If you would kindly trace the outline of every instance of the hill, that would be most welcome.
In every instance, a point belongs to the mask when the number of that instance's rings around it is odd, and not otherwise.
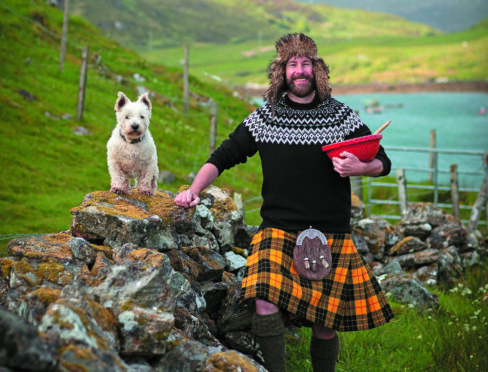
[[[107,0],[94,1],[80,0],[70,0],[70,8],[72,13],[83,17],[101,29],[108,36],[124,44],[135,48],[154,49],[181,46],[185,43],[238,44],[253,41],[267,43],[288,32],[305,32],[314,37],[337,38],[352,38],[367,35],[371,37],[393,35],[414,36],[439,34],[433,27],[411,22],[396,16],[363,11],[342,9],[324,5],[316,5],[302,4],[288,0],[269,1],[259,0],[236,1],[232,0],[140,0],[136,3],[128,0],[111,1]]]
[[[446,32],[462,31],[481,21],[488,16],[488,3],[484,0],[423,0],[422,2],[407,0],[296,0],[302,3],[313,4],[322,3],[343,8],[352,9],[359,9],[393,14],[414,22],[419,22]]]
[[[0,156],[0,234],[6,239],[5,234],[21,234],[62,231],[70,228],[71,216],[69,210],[80,203],[85,195],[96,190],[108,190],[110,186],[106,160],[106,143],[115,124],[114,106],[118,91],[123,91],[132,99],[136,99],[140,90],[148,90],[153,104],[151,131],[158,149],[159,168],[173,173],[176,177],[175,184],[159,186],[173,192],[187,182],[186,177],[206,160],[209,152],[208,134],[210,112],[208,103],[212,100],[218,104],[218,143],[240,121],[249,113],[252,107],[249,103],[234,97],[235,93],[218,84],[190,78],[190,109],[188,115],[184,114],[182,70],[148,62],[134,52],[103,36],[99,30],[80,17],[70,17],[67,52],[63,72],[59,68],[59,49],[63,18],[63,12],[47,5],[45,0],[6,0],[0,5],[2,41],[0,45],[2,77],[0,81],[0,145],[2,149]],[[253,159],[245,165],[219,179],[217,185],[237,188],[246,198],[259,195],[259,182],[255,182],[260,159]],[[85,107],[82,120],[76,120],[78,87],[80,79],[81,49],[85,45],[90,50]]]
[[[319,49],[319,53],[330,67],[332,85],[339,86],[358,84],[418,84],[438,82],[475,81],[487,81],[488,45],[488,26],[486,20],[465,31],[421,37],[387,35],[371,37],[367,36],[351,38],[347,37],[329,38],[319,34],[314,37]],[[193,74],[203,79],[207,77],[225,82],[230,85],[245,86],[260,90],[267,82],[266,68],[274,55],[273,42],[260,42],[255,41],[228,45],[204,44],[191,44],[190,49],[190,67]],[[161,61],[170,66],[179,66],[183,56],[183,47],[165,49],[141,50],[141,54],[151,61]]]
[[[274,41],[286,32],[305,32],[315,39],[319,47],[319,52],[331,67],[332,83],[338,85],[387,83],[392,84],[409,84],[456,81],[487,80],[486,63],[488,59],[486,27],[449,34],[445,34],[427,25],[408,21],[403,18],[389,14],[337,8],[315,2],[311,4],[285,0],[274,1],[252,0],[237,2],[229,0],[157,0],[144,0],[134,3],[128,0],[91,2],[84,0],[71,0],[72,13],[82,16],[98,26],[108,35],[127,46],[131,46],[148,60],[179,68],[184,57],[183,44],[190,45],[190,65],[192,74],[203,80],[218,81],[237,88],[250,87],[259,92],[267,82],[266,68],[274,53]]]

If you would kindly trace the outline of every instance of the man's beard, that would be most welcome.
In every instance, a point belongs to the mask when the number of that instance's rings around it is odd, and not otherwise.
[[[301,76],[295,76],[291,79],[287,79],[287,84],[289,92],[290,92],[296,96],[302,98],[307,96],[311,94],[315,89],[315,82],[313,78],[309,76],[303,75],[299,75]],[[303,78],[307,79],[308,84],[298,87],[295,85],[294,80],[297,79],[301,79]]]

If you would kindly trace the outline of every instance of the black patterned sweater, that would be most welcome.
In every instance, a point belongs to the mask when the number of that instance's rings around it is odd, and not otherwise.
[[[308,104],[298,104],[284,95],[280,101],[274,105],[275,113],[268,102],[248,116],[229,136],[210,157],[207,162],[216,166],[220,173],[240,163],[245,163],[248,158],[259,152],[263,175],[261,216],[263,220],[260,229],[271,227],[291,232],[301,231],[311,226],[324,232],[337,233],[347,233],[351,231],[350,223],[351,209],[351,189],[349,177],[342,178],[333,168],[332,162],[322,150],[322,146],[353,138],[372,134],[369,129],[354,112],[351,108],[332,97],[321,102],[318,98]],[[384,164],[381,176],[387,175],[391,168],[391,163],[381,145],[376,157]]]

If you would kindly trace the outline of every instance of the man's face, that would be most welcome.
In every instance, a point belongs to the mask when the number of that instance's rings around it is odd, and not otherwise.
[[[311,60],[306,57],[296,57],[296,56],[289,59],[286,65],[286,80],[289,91],[297,97],[305,97],[311,94],[315,88],[315,84],[313,72],[313,65]]]

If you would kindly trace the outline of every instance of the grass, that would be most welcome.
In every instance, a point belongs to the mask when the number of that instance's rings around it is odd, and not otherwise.
[[[434,81],[439,78],[446,78],[450,81],[487,80],[486,70],[488,35],[485,28],[443,35],[435,35],[426,37],[380,36],[376,38],[355,36],[354,38],[339,37],[332,39],[319,34],[315,38],[319,49],[319,53],[330,67],[332,83],[341,85],[375,83],[418,83]],[[202,44],[190,45],[190,69],[195,76],[206,80],[210,76],[215,76],[230,85],[245,85],[246,83],[267,84],[266,69],[274,54],[274,50],[268,50],[246,57],[241,53],[258,49],[264,46],[274,46],[273,40],[237,42],[231,45]],[[170,66],[178,66],[183,58],[183,47],[150,50],[139,48],[140,54],[151,61],[161,61]]]
[[[271,1],[249,0],[238,1],[232,0],[208,0],[204,1],[184,0],[144,0],[137,3],[132,0],[120,0],[116,6],[109,2],[74,1],[70,5],[71,12],[86,18],[103,29],[106,34],[132,48],[159,49],[177,46],[181,46],[185,43],[196,44],[215,44],[226,45],[253,41],[257,43],[261,40],[274,40],[284,33],[291,32],[306,32],[315,37],[325,35],[329,38],[339,38],[346,39],[366,35],[376,36],[389,35],[408,35],[414,37],[438,34],[441,32],[424,24],[414,23],[393,15],[335,8],[322,4],[300,4],[290,0]],[[115,22],[121,27],[116,28]]]
[[[227,135],[254,108],[249,102],[235,97],[233,92],[221,84],[205,82],[190,77],[190,109],[188,115],[184,113],[182,70],[148,62],[135,53],[106,38],[94,27],[80,18],[72,17],[69,23],[68,49],[63,72],[59,71],[59,48],[63,14],[60,10],[50,7],[42,0],[29,1],[9,0],[1,4],[0,41],[2,76],[0,80],[0,117],[3,124],[0,128],[0,144],[3,150],[0,154],[0,237],[0,252],[12,234],[50,233],[69,229],[71,221],[70,209],[80,204],[86,194],[96,190],[108,190],[110,183],[106,162],[106,143],[115,124],[114,106],[118,91],[124,91],[130,99],[136,99],[139,86],[152,92],[153,114],[150,128],[158,149],[159,168],[173,173],[176,177],[175,184],[158,186],[175,193],[182,184],[188,184],[187,176],[198,169],[207,159],[209,154],[209,131],[210,111],[207,103],[212,100],[218,104],[217,143],[221,142]],[[255,158],[232,172],[226,172],[215,184],[242,192],[244,200],[259,194],[259,158]],[[81,50],[83,45],[89,45],[90,53],[84,111],[82,120],[76,119]],[[75,134],[74,129],[81,126],[92,134],[82,136]],[[21,92],[28,92],[36,98],[32,100],[25,99]],[[144,77],[144,83],[134,79],[135,72]]]
[[[118,91],[123,91],[134,100],[140,85],[154,92],[151,131],[157,144],[160,169],[171,171],[176,177],[175,184],[158,186],[173,192],[187,182],[185,178],[207,159],[209,114],[206,102],[211,99],[218,103],[218,143],[254,108],[248,102],[235,98],[232,91],[202,73],[219,74],[221,70],[232,77],[239,68],[241,82],[253,80],[262,74],[273,52],[266,52],[239,62],[240,51],[256,48],[257,43],[237,44],[228,52],[215,46],[191,49],[192,66],[190,114],[184,115],[182,71],[178,64],[183,50],[165,50],[151,62],[132,51],[103,36],[100,31],[81,18],[70,17],[68,51],[63,72],[59,71],[59,47],[63,13],[47,5],[44,0],[4,0],[0,6],[0,46],[2,75],[0,79],[0,145],[3,149],[0,153],[0,238],[0,253],[12,234],[50,233],[69,229],[71,220],[70,209],[79,205],[86,194],[96,190],[108,190],[110,181],[106,167],[106,142],[115,123],[113,107]],[[364,371],[488,370],[486,343],[488,308],[481,296],[488,291],[486,276],[482,268],[476,268],[451,291],[437,291],[442,305],[438,311],[419,313],[414,309],[391,302],[397,317],[395,321],[376,330],[340,335],[343,349],[337,370]],[[456,76],[467,80],[479,76],[479,58],[486,60],[486,49],[478,46],[486,43],[485,28],[478,33],[416,39],[391,39],[388,45],[399,45],[389,58],[401,51],[403,56],[394,61],[399,67],[405,56],[440,48],[438,52],[415,62],[419,69],[430,69],[439,62],[438,57],[444,53],[442,64],[447,66],[455,49],[457,57]],[[381,45],[372,40],[330,40],[320,46],[322,51],[331,57],[334,80],[343,75],[359,82],[365,74],[371,74],[374,69],[360,71],[361,64],[354,65],[355,55],[371,50],[370,61],[385,51]],[[258,196],[261,181],[259,158],[254,156],[249,162],[223,174],[215,184],[242,192],[244,201]],[[301,329],[298,339],[293,333],[288,336],[289,371],[309,371],[308,348],[309,330]],[[78,91],[81,49],[85,44],[90,46],[90,57],[84,115],[81,121],[76,120],[76,99]],[[246,205],[248,224],[258,224],[258,200]],[[225,63],[210,65],[205,53],[220,53],[226,56]],[[461,44],[464,39],[476,50],[463,60]],[[351,62],[343,61],[348,70],[340,71],[341,55],[352,52]],[[383,59],[367,65],[383,70],[391,64]],[[86,128],[92,135],[79,136],[72,130],[78,126]],[[36,97],[32,102],[22,97],[21,90],[29,92]],[[138,82],[134,77],[135,72],[145,77],[145,83]]]
[[[373,330],[358,332],[340,333],[341,346],[340,361],[335,371],[373,371],[377,372],[404,371],[488,371],[488,357],[486,346],[488,342],[488,279],[486,275],[487,259],[483,264],[467,271],[454,288],[443,290],[436,288],[430,288],[439,298],[440,306],[437,310],[419,311],[412,306],[401,305],[390,299],[396,318],[390,323]],[[287,347],[287,370],[297,372],[312,372],[308,351],[311,329],[303,328],[297,333],[290,332],[286,335]]]

